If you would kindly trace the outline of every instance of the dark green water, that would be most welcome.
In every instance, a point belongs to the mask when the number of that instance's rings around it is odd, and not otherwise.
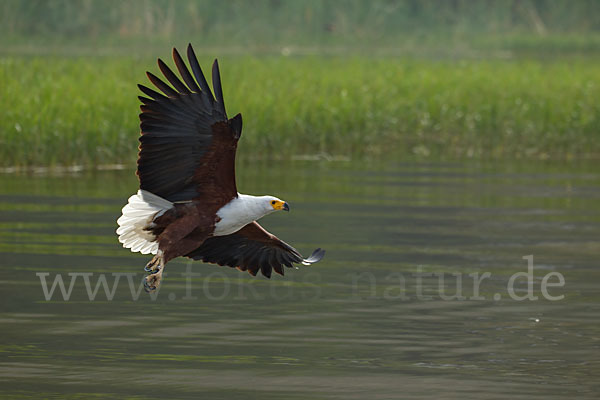
[[[121,207],[138,186],[131,171],[59,176],[26,176],[0,175],[0,327],[0,398],[112,399],[194,398],[253,399],[525,398],[530,399],[598,398],[600,394],[600,266],[600,174],[594,167],[541,164],[508,167],[449,164],[399,164],[382,167],[329,163],[272,164],[239,166],[239,191],[255,194],[269,193],[289,201],[293,212],[273,214],[262,221],[267,228],[308,255],[317,246],[328,250],[323,262],[269,280],[226,268],[178,260],[169,263],[160,293],[153,299],[140,290],[143,266],[149,258],[121,248],[114,232]],[[73,289],[66,301],[58,287],[46,301],[41,278],[51,287],[57,276],[63,277],[66,292],[73,278]],[[527,255],[533,255],[532,291],[523,276],[510,280],[515,273],[528,271]],[[102,276],[108,283],[108,295],[101,287],[90,301],[85,278],[93,291]],[[476,293],[473,281],[487,272]],[[529,294],[538,300],[514,300]],[[541,291],[545,276],[548,297]],[[185,276],[188,267],[199,276]]]

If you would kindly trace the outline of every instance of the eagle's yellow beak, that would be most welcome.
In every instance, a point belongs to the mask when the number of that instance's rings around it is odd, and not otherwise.
[[[289,206],[287,202],[281,201],[275,201],[271,203],[273,204],[272,205],[275,210],[280,210],[289,211]]]

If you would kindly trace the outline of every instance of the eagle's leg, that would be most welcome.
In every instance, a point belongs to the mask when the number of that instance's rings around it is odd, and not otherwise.
[[[163,258],[163,254],[162,250],[158,250],[157,254],[148,262],[144,268],[145,271],[151,273],[156,273],[161,267],[161,265],[164,265]]]
[[[145,291],[149,293],[157,289],[160,284],[162,278],[163,272],[163,268],[160,268],[158,271],[145,277],[144,283],[144,287]]]
[[[160,284],[163,274],[165,264],[175,258],[187,254],[198,247],[215,227],[207,223],[203,224],[198,215],[193,213],[187,218],[181,218],[168,225],[158,238],[159,245],[159,249],[155,257],[146,265],[145,270],[150,273],[145,279],[144,285],[147,292],[155,290]],[[206,228],[198,229],[202,225],[206,225]]]
[[[144,287],[147,293],[155,290],[159,286],[161,281],[165,263],[163,253],[160,249],[150,262],[145,266],[144,270],[150,273],[145,278],[144,283]]]

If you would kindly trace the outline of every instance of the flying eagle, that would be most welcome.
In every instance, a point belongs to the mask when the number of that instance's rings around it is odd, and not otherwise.
[[[183,81],[159,58],[158,66],[172,87],[148,71],[147,77],[163,94],[142,85],[137,86],[148,97],[138,96],[141,101],[141,131],[137,172],[140,183],[139,191],[129,198],[117,222],[119,241],[133,252],[155,255],[144,269],[149,273],[145,280],[146,291],[158,288],[166,262],[181,255],[196,260],[230,266],[254,275],[259,271],[269,279],[273,270],[283,276],[285,267],[292,267],[295,262],[308,265],[321,261],[325,250],[317,249],[306,259],[294,248],[263,229],[256,221],[266,215],[279,210],[289,211],[289,203],[272,196],[255,196],[238,193],[235,178],[235,155],[242,128],[241,113],[228,120],[226,113],[217,59],[213,62],[212,71],[213,95],[203,74],[192,47],[188,44],[187,55],[192,75],[177,50],[173,48],[173,59]]]

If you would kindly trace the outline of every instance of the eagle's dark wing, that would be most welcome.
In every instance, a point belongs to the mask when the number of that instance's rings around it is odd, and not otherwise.
[[[284,274],[283,266],[292,267],[294,262],[308,265],[318,262],[323,258],[325,251],[321,249],[315,250],[309,258],[304,259],[298,251],[265,230],[256,222],[252,222],[233,234],[208,238],[200,247],[185,256],[190,258],[220,265],[225,265],[247,271],[254,276],[260,270],[264,276],[270,278],[272,270],[282,275]]]
[[[163,94],[142,85],[138,85],[140,89],[147,97],[139,97],[142,102],[140,115],[141,127],[140,147],[137,172],[140,182],[140,188],[173,202],[199,198],[222,197],[218,202],[225,204],[237,195],[234,166],[237,142],[241,134],[242,122],[240,113],[228,121],[225,109],[217,60],[213,63],[212,76],[215,99],[202,72],[191,45],[186,50],[193,77],[177,50],[173,48],[173,57],[183,83],[162,60],[158,60],[159,68],[172,87],[148,71],[147,75],[149,79]]]

